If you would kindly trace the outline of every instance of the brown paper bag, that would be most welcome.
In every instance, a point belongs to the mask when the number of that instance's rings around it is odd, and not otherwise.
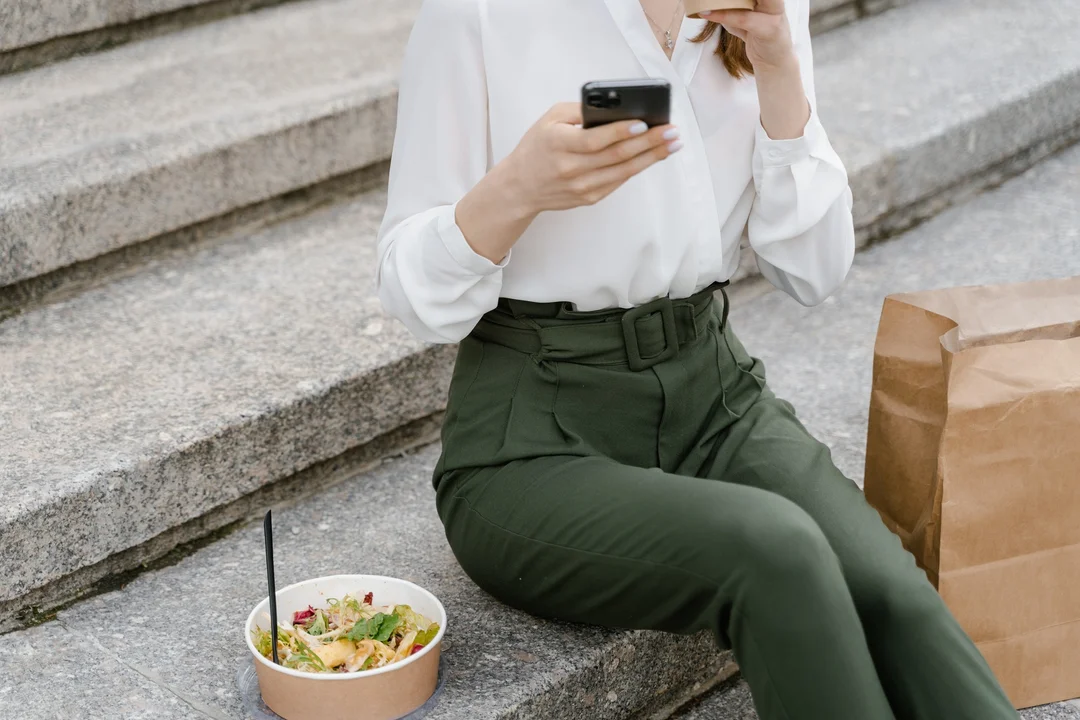
[[[965,630],[974,639],[1017,708],[1080,697],[1080,277],[992,287],[970,287],[890,296],[885,301],[876,343],[865,475],[866,497],[922,565]]]

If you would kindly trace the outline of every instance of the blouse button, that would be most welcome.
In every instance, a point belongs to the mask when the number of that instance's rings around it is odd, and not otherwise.
[[[770,149],[768,152],[768,157],[770,160],[777,161],[781,160],[783,156],[782,151],[778,149]]]

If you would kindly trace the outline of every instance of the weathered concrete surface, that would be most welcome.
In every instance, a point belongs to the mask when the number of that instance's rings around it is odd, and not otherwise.
[[[313,576],[351,572],[395,575],[415,581],[435,593],[447,607],[449,618],[445,660],[448,679],[441,701],[431,720],[481,720],[485,718],[600,720],[623,718],[636,708],[666,704],[680,691],[715,675],[726,661],[707,637],[681,638],[650,633],[625,633],[540,621],[501,605],[475,587],[455,564],[435,512],[430,475],[439,448],[431,446],[413,455],[387,461],[377,471],[350,480],[296,506],[275,509],[275,552],[277,581],[282,586]],[[80,684],[101,678],[119,665],[135,668],[141,676],[122,675],[111,680],[117,687],[117,698],[102,697],[101,717],[122,717],[119,702],[151,679],[160,695],[179,697],[191,710],[186,717],[245,718],[235,683],[236,671],[246,654],[241,627],[249,611],[266,594],[261,527],[257,522],[168,569],[144,575],[120,590],[61,611],[58,622],[4,636],[0,656],[0,718],[51,720],[59,702],[41,697],[33,680],[46,681],[53,673],[71,673],[80,666]],[[96,645],[95,653],[44,659],[57,638]],[[7,677],[19,678],[11,689]]]
[[[910,204],[929,198],[1053,137],[1076,132],[1080,118],[1080,0],[1032,0],[1018,16],[1014,5],[1003,0],[941,0],[911,3],[828,34],[814,43],[818,107],[831,139],[849,167],[856,203],[856,225],[863,227]]]
[[[199,4],[211,0],[129,0],[123,3],[112,0],[6,0],[0,7],[0,52],[37,43],[56,37],[127,23],[150,16]]]
[[[760,720],[755,711],[749,689],[745,682],[741,680],[716,690],[676,714],[672,715],[672,720]],[[1023,710],[1020,714],[1023,720],[1080,720],[1080,702],[1070,701]]]
[[[53,270],[386,159],[393,130],[399,57],[419,0],[404,0],[390,6],[380,0],[312,0],[248,14],[0,79],[0,158],[0,286]]]
[[[371,193],[347,204],[234,241],[165,259],[144,271],[60,303],[43,306],[0,324],[0,603],[147,540],[172,527],[443,407],[453,348],[424,346],[383,314],[373,290],[374,233],[385,202],[382,193]]]

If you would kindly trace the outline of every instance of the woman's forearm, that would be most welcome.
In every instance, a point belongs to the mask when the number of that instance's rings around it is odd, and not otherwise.
[[[499,163],[457,203],[455,218],[459,228],[473,250],[493,263],[500,263],[538,214],[528,208],[517,188],[518,184],[505,163]]]
[[[755,66],[755,75],[758,91],[761,121],[763,127],[770,138],[777,140],[794,139],[802,136],[805,127],[810,117],[810,107],[802,81],[798,57],[792,52],[788,60],[776,65]]]

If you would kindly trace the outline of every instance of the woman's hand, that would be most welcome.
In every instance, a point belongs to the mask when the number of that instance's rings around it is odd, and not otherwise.
[[[739,9],[701,13],[702,18],[719,23],[733,35],[745,41],[748,58],[753,65],[756,73],[773,68],[785,68],[797,62],[789,24],[785,14],[785,0],[758,0],[756,9],[752,11]]]
[[[719,23],[734,35],[745,40],[748,58],[753,65],[761,114],[761,123],[768,136],[774,140],[800,138],[811,116],[810,106],[802,80],[800,64],[785,11],[785,0],[758,0],[755,10],[730,10],[701,13],[702,17]]]
[[[550,210],[563,210],[596,203],[610,194],[632,177],[682,148],[677,129],[671,125],[649,128],[641,121],[624,121],[587,129],[580,127],[583,122],[579,103],[560,103],[551,108],[523,137],[518,146],[457,203],[455,220],[466,240],[474,251],[494,263],[500,263],[538,214]]]
[[[623,121],[587,129],[581,127],[582,119],[580,103],[561,103],[552,107],[523,137],[519,144],[505,161],[505,179],[515,191],[527,212],[533,214],[550,210],[562,210],[596,203],[606,197],[632,177],[682,148],[678,130],[671,124],[650,129],[641,121]]]

